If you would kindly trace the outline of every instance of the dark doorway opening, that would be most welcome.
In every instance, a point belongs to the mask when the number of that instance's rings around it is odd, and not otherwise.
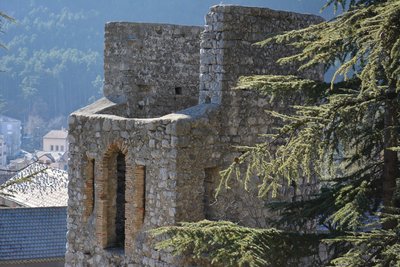
[[[204,184],[204,193],[203,197],[204,211],[204,215],[205,219],[210,220],[215,220],[216,218],[216,212],[214,206],[213,208],[213,204],[215,201],[215,197],[216,181],[218,181],[219,175],[219,171],[218,167],[214,167],[210,168],[206,168],[204,171],[205,173]]]
[[[125,238],[125,188],[126,172],[126,168],[125,155],[120,152],[117,156],[117,183],[116,202],[116,206],[115,229],[116,239],[115,246],[124,248]]]

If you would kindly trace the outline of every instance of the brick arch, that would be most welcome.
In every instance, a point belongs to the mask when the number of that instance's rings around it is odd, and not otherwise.
[[[126,215],[127,205],[130,204],[127,198],[127,181],[133,179],[131,176],[133,168],[132,164],[133,160],[130,159],[127,145],[120,140],[109,145],[100,162],[101,173],[96,181],[98,192],[97,197],[98,203],[97,207],[96,234],[100,243],[103,248],[117,247],[118,248],[124,248],[126,242],[125,238],[126,234]]]

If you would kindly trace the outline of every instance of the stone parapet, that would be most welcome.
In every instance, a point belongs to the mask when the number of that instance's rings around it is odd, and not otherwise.
[[[104,96],[113,102],[124,105],[122,116],[131,117],[158,117],[197,104],[199,79],[198,75],[199,63],[199,46],[202,27],[143,23],[111,22],[106,24],[105,31],[104,66],[104,75],[105,79],[104,90]]]
[[[196,106],[190,109],[156,118],[129,118],[103,113],[117,105],[106,99],[101,99],[95,103],[72,114],[69,119],[69,138],[70,144],[69,181],[68,230],[67,238],[68,244],[66,257],[67,266],[78,266],[83,263],[93,266],[118,266],[126,262],[133,263],[154,262],[157,257],[163,260],[158,262],[173,264],[177,260],[170,255],[155,251],[152,247],[152,239],[145,231],[165,225],[172,225],[181,220],[204,219],[203,207],[193,200],[193,196],[202,196],[200,183],[197,193],[187,187],[187,182],[192,183],[191,189],[195,186],[195,179],[186,176],[182,169],[177,167],[181,158],[186,156],[186,148],[190,147],[191,133],[200,130],[202,134],[196,133],[196,138],[201,144],[210,134],[202,128],[207,125],[208,117],[216,107],[212,105]],[[116,157],[118,153],[123,153],[126,164],[126,170],[124,174],[126,182],[125,195],[125,244],[117,246],[115,242],[115,232],[116,226],[114,220],[117,205],[116,198],[117,168]],[[205,153],[201,153],[201,159],[213,160]],[[193,194],[187,197],[186,193]]]

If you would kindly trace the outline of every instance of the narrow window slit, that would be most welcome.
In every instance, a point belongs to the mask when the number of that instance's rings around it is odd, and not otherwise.
[[[182,87],[175,87],[175,94],[178,95],[182,95]]]
[[[91,208],[91,213],[93,213],[95,204],[95,159],[92,159],[91,162],[91,175],[92,173],[91,180],[92,193],[91,200],[92,203]]]

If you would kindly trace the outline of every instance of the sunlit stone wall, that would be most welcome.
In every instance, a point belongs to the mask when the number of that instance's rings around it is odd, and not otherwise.
[[[301,96],[271,99],[250,88],[243,90],[233,89],[239,75],[258,74],[297,74],[315,78],[322,78],[317,69],[307,73],[297,73],[295,66],[281,67],[273,61],[291,51],[285,47],[273,46],[253,49],[252,43],[275,33],[302,27],[321,21],[320,17],[264,9],[222,5],[212,7],[207,16],[203,34],[199,27],[128,23],[109,23],[106,27],[105,56],[105,97],[91,105],[74,112],[69,119],[69,191],[66,266],[209,266],[207,262],[196,262],[184,257],[174,257],[166,251],[154,250],[154,241],[147,231],[160,226],[173,225],[180,221],[217,220],[230,220],[246,226],[265,227],[271,214],[265,209],[265,201],[256,197],[255,191],[258,178],[254,177],[247,193],[238,182],[232,181],[230,190],[223,189],[218,199],[214,199],[214,193],[219,181],[219,172],[231,164],[243,151],[237,145],[252,145],[265,140],[261,133],[272,133],[278,122],[264,111],[268,109],[278,111],[290,111],[290,106],[301,101]],[[117,229],[121,223],[116,217],[116,208],[124,206],[125,226],[125,238],[116,238]],[[125,204],[121,205],[116,184],[121,174],[125,180]],[[308,195],[316,186],[311,183],[299,187],[297,194]],[[292,198],[295,189],[288,187],[282,189],[282,198]],[[125,162],[124,171],[118,171],[118,154]],[[124,240],[122,245],[114,240]]]

